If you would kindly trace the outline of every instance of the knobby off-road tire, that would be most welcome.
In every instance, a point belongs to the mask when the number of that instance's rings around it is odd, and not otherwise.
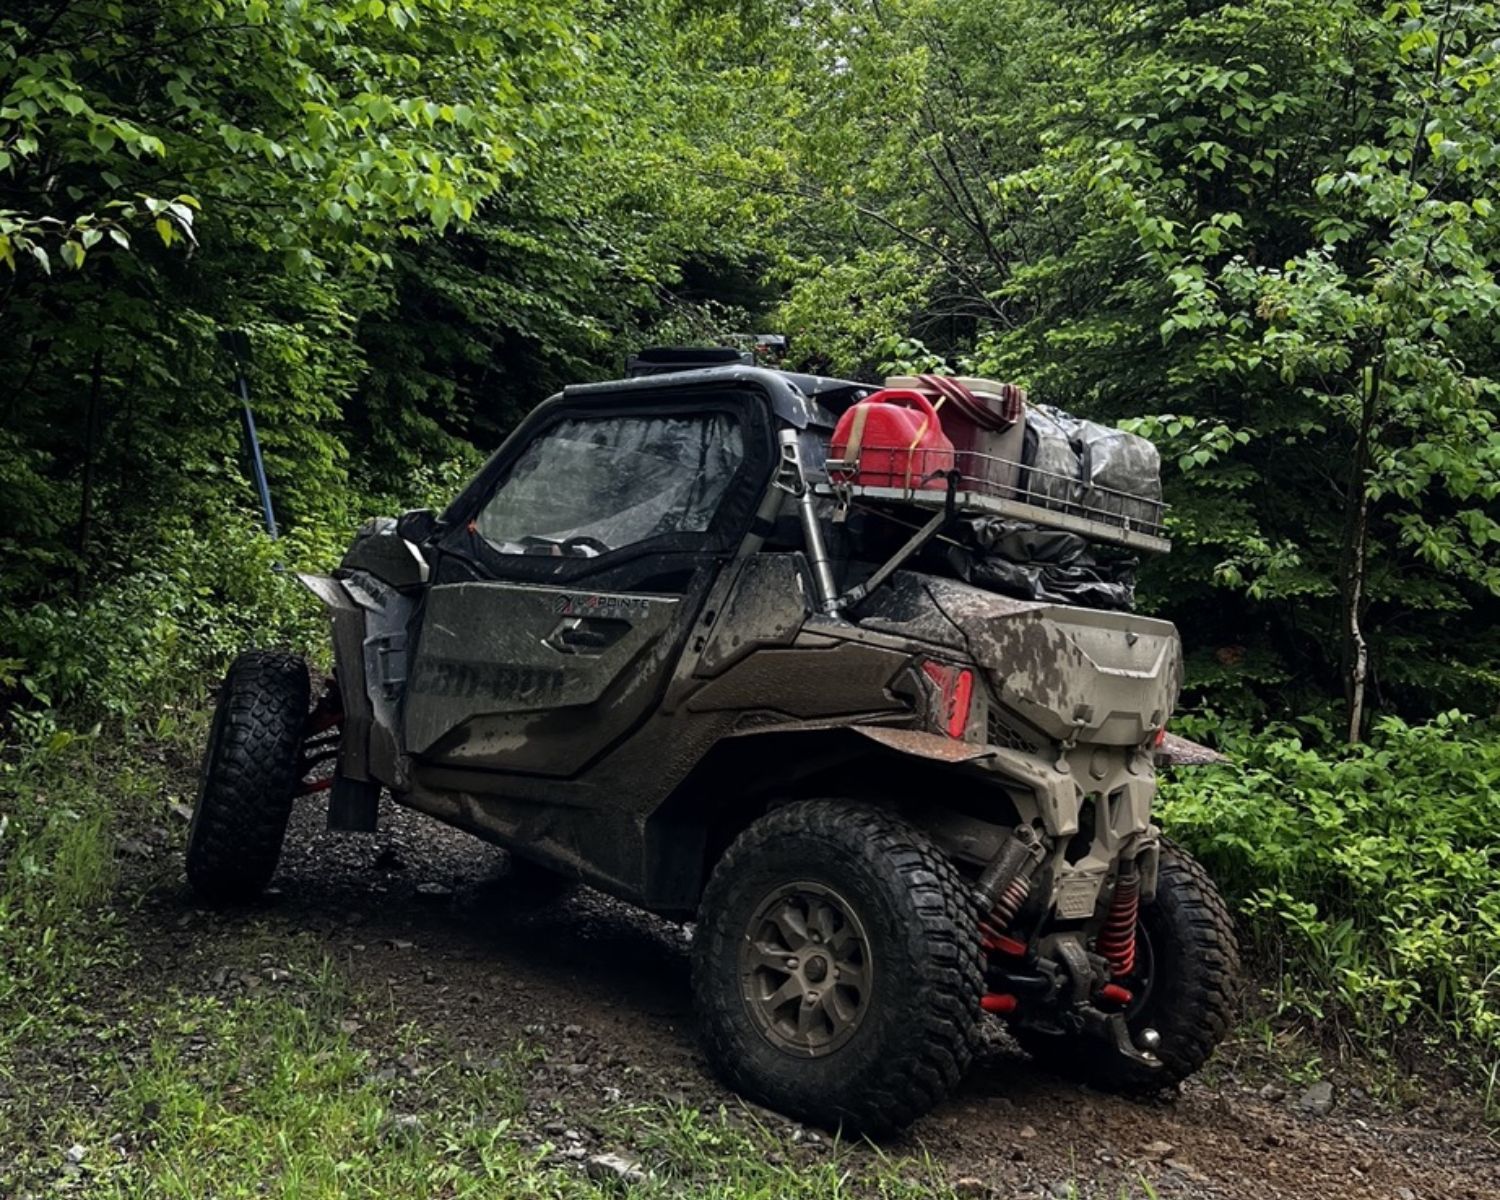
[[[1231,1027],[1239,986],[1239,954],[1230,914],[1207,872],[1185,851],[1163,839],[1156,899],[1141,909],[1139,928],[1148,945],[1138,947],[1138,973],[1149,972],[1149,991],[1126,1015],[1132,1035],[1151,1027],[1162,1036],[1157,1054],[1163,1065],[1155,1070],[1110,1055],[1104,1048],[1079,1038],[1050,1036],[1035,1030],[1014,1030],[1018,1042],[1034,1059],[1076,1079],[1109,1090],[1143,1095],[1172,1085],[1201,1069]]]
[[[188,837],[185,872],[197,894],[217,904],[252,899],[266,886],[275,870],[300,775],[301,747],[308,709],[310,685],[306,665],[300,657],[286,653],[255,651],[240,655],[231,666],[222,686],[201,773],[199,791]]]
[[[716,866],[702,900],[694,944],[693,987],[708,1060],[734,1090],[792,1116],[854,1135],[885,1136],[900,1130],[938,1104],[963,1075],[972,1057],[983,989],[974,901],[955,868],[919,830],[889,812],[837,801],[808,801],[775,810],[743,832]],[[756,934],[773,929],[773,915],[794,912],[809,895],[807,928],[825,926],[823,949],[841,945],[833,975],[869,980],[857,1004],[841,1006],[858,1014],[816,1052],[791,1048],[766,1029],[766,1007],[775,990],[763,967],[747,968],[747,956],[766,943]],[[828,987],[831,949],[813,987]],[[816,966],[819,946],[807,943],[808,962]],[[828,913],[846,910],[851,919],[835,921]]]

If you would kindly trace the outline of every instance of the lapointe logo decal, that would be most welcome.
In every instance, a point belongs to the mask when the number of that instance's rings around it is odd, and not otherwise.
[[[632,615],[644,616],[649,610],[650,601],[644,597],[592,594],[569,594],[559,597],[557,611],[562,616],[605,616],[624,617]]]

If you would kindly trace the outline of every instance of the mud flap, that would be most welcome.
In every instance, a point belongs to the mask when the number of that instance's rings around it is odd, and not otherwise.
[[[380,786],[376,781],[348,779],[340,773],[335,779],[329,794],[327,826],[330,830],[345,832],[373,832],[377,830]]]
[[[298,580],[323,601],[331,617],[337,675],[343,703],[342,732],[338,765],[340,779],[400,787],[399,751],[396,741],[396,713],[405,681],[406,629],[412,610],[412,601],[366,573],[358,572],[342,579],[299,573]]]
[[[366,687],[364,650],[365,624],[364,612],[349,593],[342,581],[325,576],[298,574],[297,579],[325,604],[331,621],[335,655],[335,667],[343,704],[341,744],[338,769],[340,779],[363,781],[369,778],[368,747],[373,714]]]

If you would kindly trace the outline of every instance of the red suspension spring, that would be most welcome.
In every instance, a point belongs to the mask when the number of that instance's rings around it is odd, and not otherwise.
[[[1016,878],[1002,891],[990,913],[981,922],[981,931],[987,936],[994,938],[1005,933],[1012,924],[1029,894],[1030,888],[1029,882],[1023,878]]]
[[[1112,973],[1117,977],[1129,976],[1133,972],[1136,952],[1136,934],[1139,906],[1139,882],[1134,869],[1123,870],[1117,879],[1108,915],[1097,941],[1097,952],[1110,963]]]
[[[330,683],[307,718],[303,730],[300,781],[293,795],[301,796],[329,790],[333,783],[332,773],[315,779],[308,777],[320,764],[338,759],[342,729],[343,714],[340,694],[336,682]]]

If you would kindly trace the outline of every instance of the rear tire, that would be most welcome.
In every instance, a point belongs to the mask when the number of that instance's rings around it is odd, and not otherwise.
[[[708,1061],[734,1090],[795,1117],[857,1135],[884,1136],[897,1132],[934,1107],[962,1077],[972,1057],[983,990],[975,908],[970,891],[948,859],[920,831],[889,812],[835,801],[809,801],[774,810],[740,835],[716,866],[703,897],[694,944],[693,985]]]
[[[1201,1069],[1231,1027],[1239,985],[1239,955],[1232,920],[1212,880],[1200,864],[1180,848],[1163,839],[1155,901],[1141,909],[1138,936],[1144,935],[1145,945],[1138,947],[1138,975],[1149,976],[1149,990],[1126,1014],[1132,1036],[1152,1027],[1162,1036],[1156,1053],[1163,1065],[1156,1070],[1114,1056],[1094,1041],[1022,1028],[1011,1031],[1023,1049],[1037,1061],[1064,1074],[1102,1089],[1142,1095],[1171,1086]]]
[[[275,871],[300,774],[302,739],[308,711],[310,686],[306,665],[299,656],[276,652],[254,651],[241,654],[230,667],[221,689],[201,773],[199,790],[188,838],[185,869],[192,888],[205,899],[217,903],[245,901],[261,893]]]

